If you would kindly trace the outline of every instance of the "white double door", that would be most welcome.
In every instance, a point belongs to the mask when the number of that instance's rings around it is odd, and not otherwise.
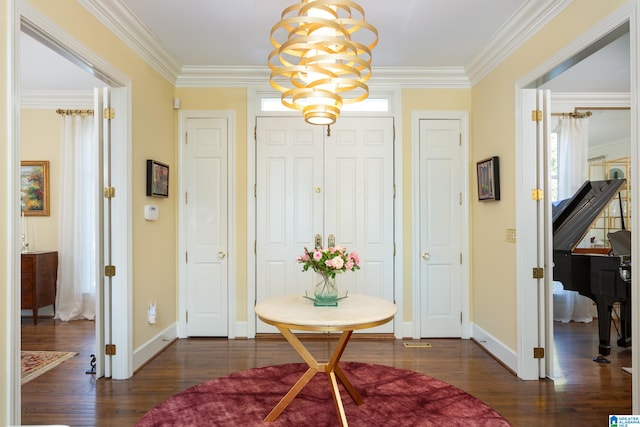
[[[330,127],[329,136],[326,127],[308,125],[298,117],[257,118],[256,178],[256,298],[258,302],[270,297],[311,292],[318,278],[314,272],[304,272],[296,259],[307,248],[314,248],[316,236],[327,247],[330,236],[335,239],[335,244],[359,253],[361,270],[337,275],[339,291],[380,297],[390,301],[394,301],[394,219],[393,118],[340,118],[336,124]],[[389,323],[366,332],[393,333],[393,324]],[[256,328],[257,333],[275,332],[275,328],[258,321]]]

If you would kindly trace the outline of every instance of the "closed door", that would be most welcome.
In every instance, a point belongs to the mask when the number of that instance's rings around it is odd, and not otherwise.
[[[360,118],[342,118],[332,127],[328,136],[326,127],[311,126],[296,118],[259,118],[257,122],[256,173],[256,301],[280,295],[310,293],[317,278],[312,272],[302,272],[295,258],[302,254],[305,247],[313,249],[317,235],[325,247],[331,235],[336,243],[360,254],[362,270],[341,274],[337,278],[341,293],[346,292],[377,296],[393,301],[393,267],[394,263],[393,238],[393,120],[389,118],[364,119]],[[258,321],[256,332],[275,332],[275,328]],[[393,332],[393,324],[389,323],[367,332]]]
[[[420,123],[419,149],[420,163],[420,221],[419,225],[420,245],[420,316],[422,337],[460,337],[462,332],[461,275],[462,254],[460,229],[462,210],[462,192],[460,179],[461,135],[459,120],[433,120],[422,119]]]
[[[187,284],[187,336],[228,336],[228,330],[228,229],[227,206],[228,202],[227,173],[228,120],[224,118],[206,117],[186,118],[186,134],[184,151],[186,168],[184,175],[186,192],[184,196],[187,234],[185,256]]]

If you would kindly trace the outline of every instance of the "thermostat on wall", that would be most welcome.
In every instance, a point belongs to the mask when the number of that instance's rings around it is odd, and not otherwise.
[[[158,219],[158,206],[156,205],[145,205],[144,210],[144,214],[145,220],[154,221]]]

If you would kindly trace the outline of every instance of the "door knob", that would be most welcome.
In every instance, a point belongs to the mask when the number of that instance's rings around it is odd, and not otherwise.
[[[220,259],[224,259],[226,256],[227,255],[226,252],[222,251],[219,251],[218,256]]]
[[[430,254],[428,252],[424,252],[422,253],[422,257],[424,260],[428,260],[430,258]]]

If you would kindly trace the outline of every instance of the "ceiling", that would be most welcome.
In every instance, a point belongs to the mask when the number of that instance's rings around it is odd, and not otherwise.
[[[379,44],[373,51],[373,82],[376,70],[403,69],[451,72],[458,70],[470,77],[477,73],[500,48],[504,49],[511,39],[518,36],[514,26],[533,25],[534,20],[552,12],[553,6],[563,2],[547,0],[403,0],[392,2],[385,0],[357,0],[366,11],[366,19],[379,30]],[[144,36],[142,41],[161,51],[180,70],[195,68],[207,70],[227,67],[266,68],[267,56],[272,48],[269,39],[271,27],[280,19],[281,12],[295,0],[129,0],[80,0],[83,5],[97,6],[122,19],[118,23],[129,29],[125,32]],[[550,89],[563,91],[618,92],[629,91],[629,43],[627,39],[612,43],[547,84]],[[100,83],[79,68],[24,34],[22,40],[22,90],[67,90],[92,88]]]

